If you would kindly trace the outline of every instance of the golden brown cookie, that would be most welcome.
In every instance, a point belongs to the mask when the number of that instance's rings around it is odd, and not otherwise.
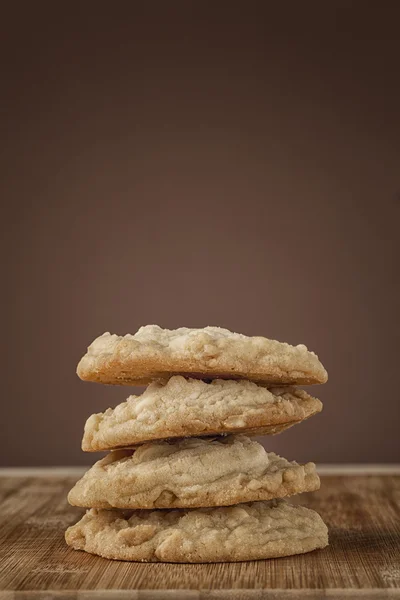
[[[134,561],[189,563],[245,561],[300,554],[328,545],[328,534],[326,525],[315,511],[299,506],[293,506],[282,500],[238,505],[230,507],[189,510],[124,511],[91,509],[76,525],[68,528],[65,538],[68,544],[77,550],[82,550],[110,559]]]
[[[259,500],[267,500],[319,489],[320,482],[313,462],[302,466],[271,453],[267,453],[261,444],[242,435],[211,439],[189,438],[180,441],[147,443],[134,450],[120,450],[111,453],[96,463],[76,484],[67,497],[72,505],[94,508],[137,508],[146,509],[155,508],[223,506]]]
[[[244,379],[275,384],[312,384],[327,382],[327,373],[317,356],[303,345],[294,346],[262,337],[249,337],[216,327],[207,327],[203,329],[180,328],[175,330],[163,329],[156,325],[148,325],[139,329],[134,335],[128,334],[123,337],[106,333],[99,337],[89,346],[87,354],[80,361],[77,372],[81,379],[108,384],[145,385],[155,380],[164,381],[175,375],[204,379]]]
[[[194,379],[186,379],[181,376],[174,376],[165,383],[152,383],[141,396],[130,396],[126,402],[104,412],[92,415],[86,422],[82,445],[83,451],[101,451],[132,446],[153,440],[193,436],[207,436],[219,434],[242,433],[257,435],[278,433],[321,411],[322,403],[303,390],[291,387],[267,388],[246,380],[214,380],[210,383]]]

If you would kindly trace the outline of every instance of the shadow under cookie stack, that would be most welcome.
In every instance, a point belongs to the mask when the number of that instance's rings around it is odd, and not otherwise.
[[[70,504],[89,509],[80,521],[66,531],[66,541],[73,548],[117,560],[188,563],[244,561],[298,554],[325,547],[328,543],[327,527],[315,511],[288,503],[283,497],[319,489],[320,482],[313,463],[299,465],[266,451],[252,436],[276,434],[321,411],[322,403],[294,385],[324,384],[328,376],[318,357],[303,345],[294,346],[261,337],[249,337],[215,327],[168,330],[151,324],[123,337],[106,333],[94,341],[78,365],[80,379],[106,384],[149,385],[141,396],[132,396],[116,407],[91,416],[86,422],[82,446],[83,451],[110,451],[107,455],[91,467],[68,494]]]

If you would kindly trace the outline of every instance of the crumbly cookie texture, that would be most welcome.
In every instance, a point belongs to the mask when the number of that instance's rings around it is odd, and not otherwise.
[[[320,516],[315,511],[299,506],[293,506],[284,501],[275,501],[259,502],[228,507],[191,510],[123,511],[91,509],[76,525],[68,528],[65,535],[67,543],[77,550],[83,550],[110,559],[134,561],[190,563],[213,562],[228,562],[263,559],[303,553],[328,545],[328,530]]]
[[[303,345],[294,346],[262,337],[250,337],[217,327],[207,327],[203,329],[180,328],[175,330],[163,329],[156,325],[148,325],[139,329],[134,335],[117,336],[106,333],[94,340],[87,352],[78,365],[77,372],[81,379],[108,384],[145,385],[154,380],[164,381],[176,374],[196,378],[244,379],[275,384],[312,384],[327,382],[327,373],[317,356]]]
[[[142,445],[136,450],[117,450],[96,463],[76,484],[67,497],[72,505],[94,508],[135,508],[147,509],[154,508],[223,506],[259,500],[267,500],[319,489],[320,482],[313,462],[302,466],[271,453],[267,453],[261,444],[242,435],[219,438],[215,440],[191,438],[173,442],[155,442]]]
[[[302,390],[293,387],[267,388],[246,380],[214,380],[210,383],[194,379],[186,379],[181,376],[174,376],[165,383],[152,383],[141,396],[131,396],[123,403],[112,409],[90,416],[86,423],[82,444],[83,451],[100,451],[132,446],[148,441],[168,438],[225,434],[235,432],[252,433],[256,435],[277,433],[321,411],[322,403]]]

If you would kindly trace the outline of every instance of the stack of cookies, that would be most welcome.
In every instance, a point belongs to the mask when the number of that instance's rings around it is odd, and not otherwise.
[[[303,345],[294,346],[260,337],[249,337],[218,328],[166,330],[152,325],[140,328],[136,334],[122,337],[106,333],[94,341],[78,365],[78,375],[84,380],[107,384],[149,385],[141,396],[132,396],[116,407],[91,416],[86,423],[82,445],[84,451],[110,451],[75,484],[68,497],[70,504],[89,509],[80,521],[66,531],[66,541],[71,547],[112,559],[193,563],[253,560],[302,553],[327,546],[328,540],[327,528],[316,511],[287,503],[283,497],[319,489],[320,482],[313,463],[301,465],[268,451],[250,436],[276,434],[321,411],[322,403],[294,385],[326,383],[327,374],[318,357]]]

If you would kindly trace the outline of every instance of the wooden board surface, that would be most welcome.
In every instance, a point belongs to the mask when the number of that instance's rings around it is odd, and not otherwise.
[[[66,504],[66,495],[77,478],[69,476],[8,477],[3,474],[0,478],[0,599],[39,598],[122,598],[140,600],[155,598],[183,599],[230,598],[237,600],[271,598],[377,598],[400,597],[400,475],[323,476],[320,491],[295,497],[291,499],[318,511],[330,528],[330,546],[326,549],[294,557],[234,564],[184,565],[127,563],[107,560],[69,549],[64,542],[64,529],[78,519],[83,512]]]

